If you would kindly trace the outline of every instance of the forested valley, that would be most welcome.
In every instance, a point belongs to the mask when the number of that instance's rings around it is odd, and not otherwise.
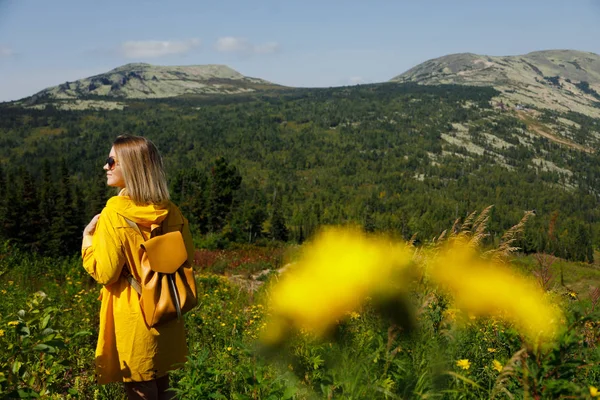
[[[562,146],[532,132],[512,111],[502,112],[493,105],[494,89],[459,86],[425,86],[391,83],[324,89],[293,89],[249,95],[192,97],[128,102],[126,110],[66,111],[50,106],[45,109],[18,108],[8,104],[0,105],[0,239],[21,248],[52,256],[77,254],[83,227],[113,193],[105,184],[103,165],[115,136],[125,133],[145,136],[153,140],[163,154],[173,198],[191,222],[198,247],[225,248],[236,243],[303,242],[324,224],[357,224],[370,232],[382,232],[423,243],[452,225],[453,221],[491,205],[488,244],[498,244],[499,234],[517,223],[526,211],[535,211],[517,245],[527,252],[546,252],[572,260],[593,262],[593,251],[600,243],[600,215],[597,205],[600,182],[600,155]],[[599,130],[599,121],[580,115],[569,115],[579,121],[573,137],[583,144],[594,144],[590,132]],[[450,139],[465,134],[476,150]],[[542,110],[542,121],[557,120],[561,115]],[[552,163],[556,168],[544,168],[539,160]]]

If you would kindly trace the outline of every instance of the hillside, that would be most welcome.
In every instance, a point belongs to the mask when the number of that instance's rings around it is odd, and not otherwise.
[[[274,234],[274,218],[287,227],[280,236],[300,242],[314,233],[321,224],[360,223],[367,229],[389,231],[408,239],[415,234],[424,242],[448,227],[459,217],[494,204],[490,239],[517,223],[527,209],[537,211],[520,246],[529,251],[550,251],[570,259],[591,260],[594,248],[600,243],[600,216],[597,204],[600,175],[599,155],[586,149],[600,148],[600,121],[581,114],[537,111],[539,115],[498,110],[491,100],[500,94],[493,88],[454,85],[438,86],[389,83],[326,89],[288,89],[256,96],[223,96],[179,97],[136,102],[121,111],[63,111],[51,107],[41,110],[14,107],[3,109],[0,121],[0,167],[15,190],[5,191],[6,203],[15,209],[6,211],[5,236],[28,243],[37,235],[18,228],[23,220],[39,221],[36,199],[46,196],[48,186],[57,186],[59,194],[61,182],[70,182],[81,204],[77,216],[90,218],[99,211],[105,184],[101,165],[116,134],[124,132],[150,137],[163,152],[174,199],[181,205],[193,226],[201,233],[211,234],[216,247],[231,241],[251,242]],[[215,219],[213,211],[222,209],[218,195],[214,193],[216,158],[223,156],[227,163],[218,162],[225,175],[232,174],[230,164],[241,178],[241,187],[227,189],[231,210]],[[565,116],[573,123],[558,136],[557,127],[567,126]],[[52,199],[46,208],[51,211],[58,203]],[[60,173],[73,175],[68,179],[59,177]],[[238,180],[222,178],[224,183]],[[72,224],[81,227],[85,220]]]
[[[521,106],[555,110],[561,112],[575,111],[596,118],[600,118],[600,56],[593,53],[570,50],[539,51],[517,56],[490,56],[467,53],[449,55],[426,61],[391,79],[392,82],[413,82],[430,85],[452,84],[495,87],[501,94],[495,99],[511,106]]]
[[[161,66],[157,66],[143,63],[134,63],[119,67],[105,73],[44,89],[31,97],[23,100],[22,104],[39,108],[48,103],[52,103],[58,107],[67,109],[98,108],[123,108],[123,101],[164,98],[187,95],[224,95],[246,93],[267,89],[280,88],[279,86],[258,78],[247,77],[224,65]]]

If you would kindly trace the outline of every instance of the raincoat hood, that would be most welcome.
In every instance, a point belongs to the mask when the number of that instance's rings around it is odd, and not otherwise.
[[[119,214],[133,221],[139,225],[153,228],[158,225],[160,225],[169,213],[171,203],[170,202],[164,205],[157,205],[153,204],[143,205],[136,205],[130,197],[125,195],[120,195],[110,198],[105,206],[115,211]]]

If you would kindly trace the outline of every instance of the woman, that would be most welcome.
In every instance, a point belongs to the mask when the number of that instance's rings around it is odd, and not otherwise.
[[[186,361],[187,349],[183,320],[175,320],[151,329],[146,325],[140,307],[138,294],[124,275],[130,273],[139,283],[141,271],[138,251],[144,240],[128,223],[125,218],[134,221],[139,227],[145,239],[149,238],[152,230],[160,226],[167,227],[167,231],[182,230],[190,264],[193,260],[193,245],[187,221],[176,206],[169,201],[169,195],[160,154],[152,142],[142,137],[123,135],[115,140],[104,168],[109,186],[120,188],[119,194],[109,199],[101,214],[95,216],[86,227],[83,233],[82,253],[84,269],[102,286],[99,335],[96,351],[96,368],[98,383],[103,384],[111,382],[122,381],[130,399],[171,399],[167,372]]]

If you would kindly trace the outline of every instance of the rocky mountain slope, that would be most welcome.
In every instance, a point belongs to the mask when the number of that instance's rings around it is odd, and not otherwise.
[[[105,73],[72,82],[67,82],[63,84],[45,89],[25,101],[26,104],[40,106],[49,101],[53,101],[63,108],[84,108],[90,106],[108,108],[122,108],[119,100],[163,98],[185,95],[212,94],[235,94],[280,87],[262,79],[247,77],[224,65],[164,66],[158,66],[142,63],[134,63],[119,67]]]
[[[600,54],[570,50],[550,50],[534,52],[525,55],[513,56],[489,56],[466,53],[449,55],[427,61],[390,80],[394,82],[415,82],[429,85],[448,84],[483,86],[492,86],[502,93],[498,100],[513,106],[519,105],[550,109],[564,112],[573,111],[600,119]]]

